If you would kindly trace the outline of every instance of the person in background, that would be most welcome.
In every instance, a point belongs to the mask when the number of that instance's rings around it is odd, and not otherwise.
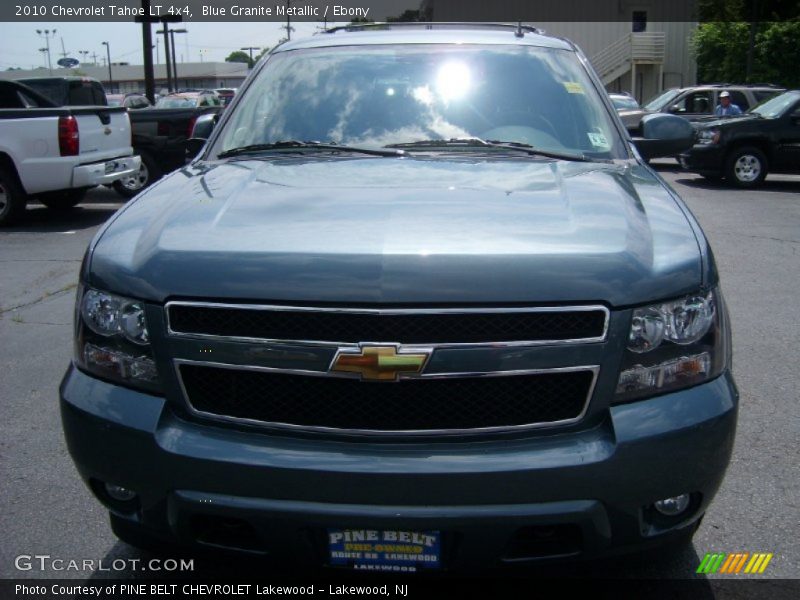
[[[720,103],[715,107],[715,116],[729,116],[742,114],[742,110],[736,104],[732,104],[730,98],[730,94],[728,91],[724,91],[719,94]]]

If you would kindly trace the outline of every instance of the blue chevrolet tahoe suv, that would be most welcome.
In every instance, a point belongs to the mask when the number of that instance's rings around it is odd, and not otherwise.
[[[680,198],[643,160],[648,148],[689,147],[692,126],[671,114],[646,118],[641,140],[630,140],[588,61],[573,44],[522,25],[391,25],[345,27],[279,46],[261,61],[218,123],[207,117],[196,128],[214,129],[196,158],[131,201],[96,234],[83,261],[76,307],[75,355],[59,391],[66,442],[82,477],[109,513],[117,536],[137,546],[172,543],[232,549],[264,556],[270,564],[300,564],[395,572],[469,569],[613,555],[690,539],[722,481],[734,441],[738,396],[731,372],[730,328],[713,256],[701,228]]]

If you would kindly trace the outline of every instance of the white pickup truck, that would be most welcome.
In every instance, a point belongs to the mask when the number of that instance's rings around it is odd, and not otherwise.
[[[138,172],[140,159],[132,154],[130,122],[125,108],[101,106],[72,107],[53,107],[52,103],[29,88],[13,82],[0,82],[0,106],[19,106],[19,108],[0,108],[0,225],[9,224],[22,214],[29,198],[35,197],[47,207],[55,209],[71,208],[80,202],[88,189],[101,184],[108,184]]]

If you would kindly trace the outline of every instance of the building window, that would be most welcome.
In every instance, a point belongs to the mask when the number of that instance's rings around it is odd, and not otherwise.
[[[647,11],[632,11],[632,32],[636,33],[641,32],[645,32],[647,27]]]

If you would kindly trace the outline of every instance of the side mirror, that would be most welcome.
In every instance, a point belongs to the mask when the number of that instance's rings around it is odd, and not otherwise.
[[[203,114],[197,118],[192,129],[191,136],[186,143],[186,158],[187,162],[196,157],[202,150],[207,140],[210,136],[213,130],[217,120],[217,114]]]
[[[204,140],[209,138],[213,130],[217,120],[218,115],[215,113],[208,113],[199,116],[196,120],[191,133],[191,138],[200,138]]]
[[[695,136],[694,127],[685,119],[677,116],[664,114],[651,114],[642,118],[641,127],[642,137],[634,137],[633,141],[642,158],[648,160],[652,158],[676,155],[688,149],[694,144]]]

